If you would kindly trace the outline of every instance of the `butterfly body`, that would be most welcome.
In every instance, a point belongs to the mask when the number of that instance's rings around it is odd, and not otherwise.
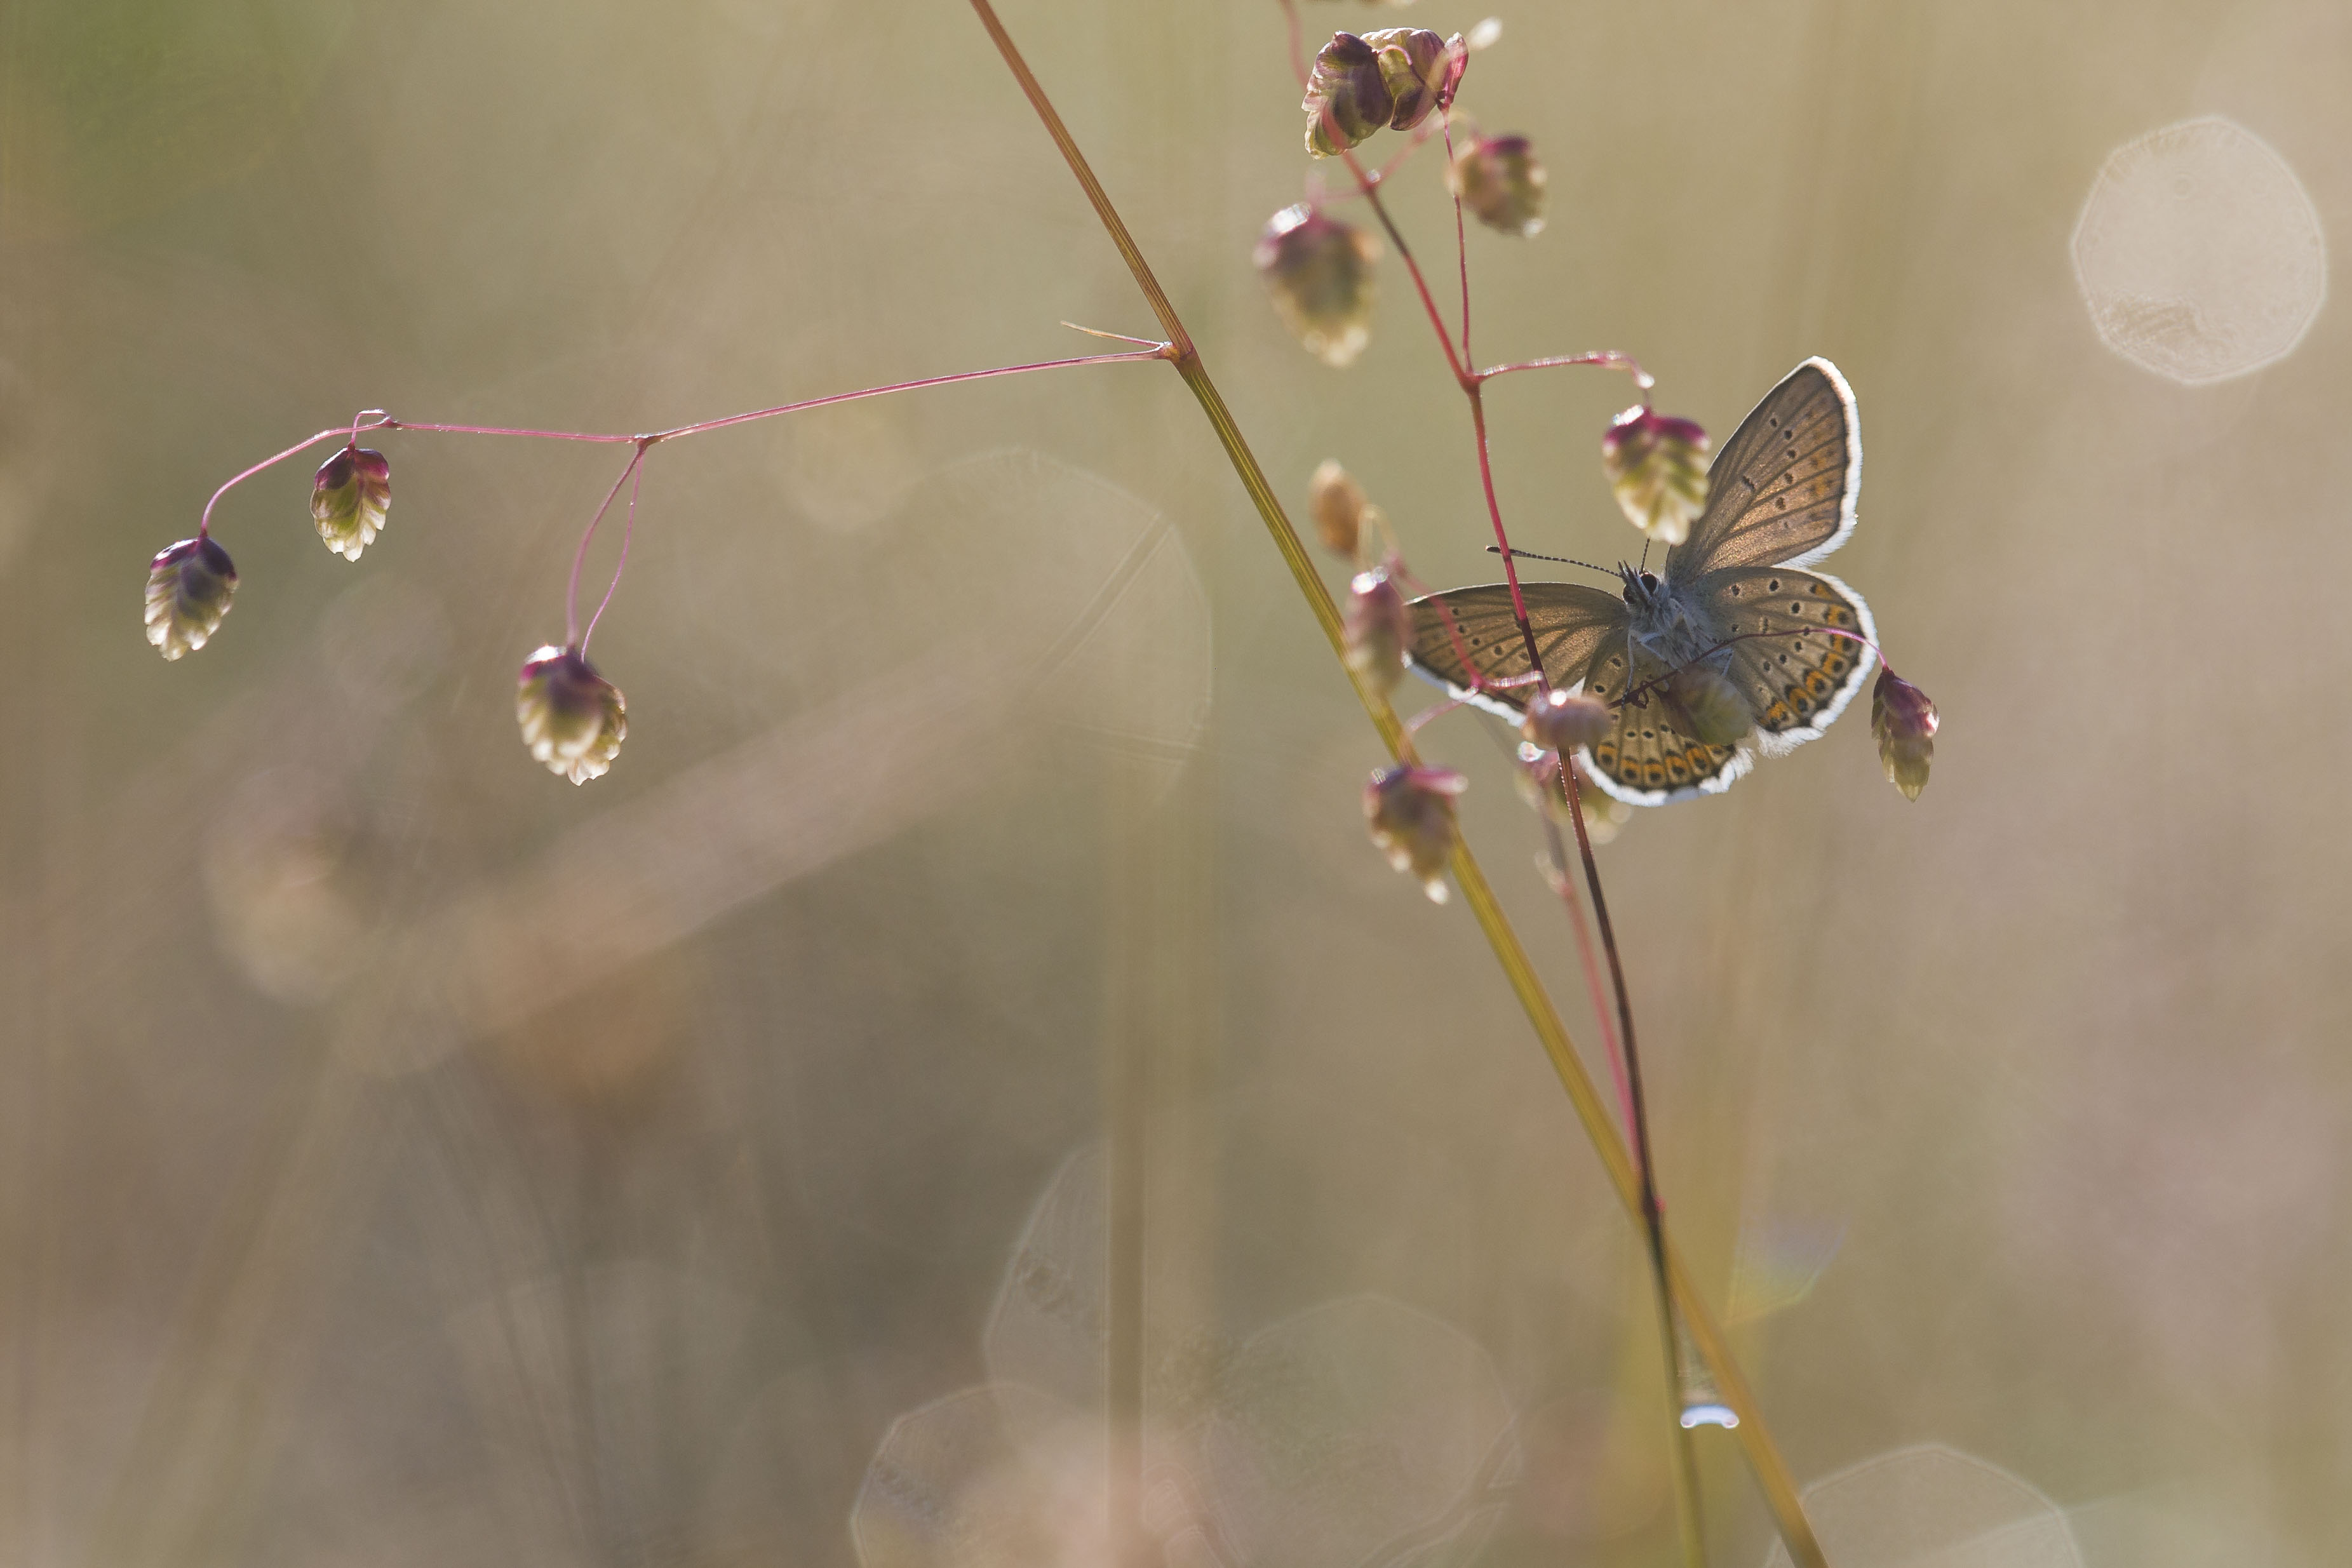
[[[1722,632],[1695,598],[1676,582],[1620,563],[1619,571],[1627,582],[1622,596],[1628,607],[1628,635],[1635,649],[1675,668],[1708,657],[1727,658],[1727,652],[1717,650],[1723,640]]]
[[[1761,756],[1777,756],[1822,733],[1867,678],[1875,634],[1865,602],[1837,579],[1808,569],[1852,533],[1862,450],[1851,392],[1832,364],[1815,358],[1792,371],[1745,420],[1711,468],[1708,503],[1658,574],[1620,564],[1621,593],[1565,582],[1526,582],[1520,586],[1544,685],[1596,696],[1617,710],[1613,729],[1582,754],[1589,772],[1611,796],[1650,805],[1727,789]],[[1507,585],[1493,583],[1414,601],[1412,659],[1416,668],[1465,700],[1516,719],[1538,685]]]

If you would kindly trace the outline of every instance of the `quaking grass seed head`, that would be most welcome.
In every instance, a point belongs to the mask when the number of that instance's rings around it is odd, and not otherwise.
[[[1453,800],[1467,788],[1467,778],[1454,770],[1399,764],[1372,773],[1363,791],[1363,801],[1370,836],[1395,870],[1415,876],[1432,902],[1444,903],[1450,897],[1444,875],[1457,836]]]
[[[333,552],[354,563],[384,526],[390,497],[389,463],[381,452],[352,445],[337,452],[321,465],[315,476],[310,512],[322,539]]]
[[[1365,38],[1345,31],[1335,33],[1316,57],[1300,106],[1307,116],[1305,147],[1315,157],[1328,157],[1358,145],[1389,122],[1396,106],[1376,47]]]
[[[1398,27],[1376,30],[1363,35],[1363,41],[1374,50],[1381,77],[1391,100],[1389,127],[1400,131],[1411,130],[1450,97],[1452,85],[1458,78],[1447,40],[1429,29]]]
[[[176,542],[154,557],[145,589],[144,619],[147,639],[169,661],[202,648],[216,632],[229,610],[238,578],[228,553],[208,536]]]
[[[1548,689],[1539,691],[1527,704],[1520,729],[1524,740],[1542,751],[1572,755],[1576,750],[1597,743],[1608,734],[1614,718],[1607,703],[1589,696]]]
[[[1651,539],[1669,546],[1682,543],[1706,501],[1708,437],[1703,427],[1689,420],[1658,414],[1638,404],[1618,414],[1603,436],[1603,467],[1619,504],[1630,521]]]
[[[1521,135],[1473,138],[1458,151],[1448,171],[1448,183],[1465,206],[1482,224],[1502,234],[1530,238],[1543,228],[1546,172],[1534,156],[1528,140]]]
[[[1255,247],[1252,257],[1284,322],[1307,350],[1335,368],[1351,364],[1368,342],[1373,299],[1373,267],[1381,248],[1375,236],[1302,203],[1285,209],[1270,219]]]
[[[1346,666],[1385,695],[1393,691],[1405,672],[1405,653],[1411,640],[1411,612],[1391,572],[1391,562],[1358,574],[1352,580],[1343,618],[1343,652]]]
[[[1877,740],[1885,777],[1908,799],[1916,801],[1927,783],[1939,719],[1937,708],[1924,692],[1883,667],[1873,690],[1872,731]]]
[[[625,700],[620,690],[608,681],[575,649],[546,645],[534,652],[520,668],[516,711],[523,739],[533,758],[576,785],[606,773],[626,735]]]
[[[1310,478],[1308,489],[1309,508],[1320,541],[1334,554],[1349,560],[1357,558],[1363,522],[1370,505],[1364,489],[1336,459],[1328,459],[1318,465]]]

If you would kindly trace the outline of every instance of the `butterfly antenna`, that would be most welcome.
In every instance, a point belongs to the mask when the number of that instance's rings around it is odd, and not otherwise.
[[[1528,559],[1570,565],[1591,570],[1613,580],[1618,573],[1580,559],[1541,554],[1513,549],[1507,552],[1513,559]],[[1490,545],[1484,548],[1487,553],[1505,554],[1502,547]]]
[[[1646,562],[1652,540],[1645,535],[1642,557],[1638,570],[1646,571]]]

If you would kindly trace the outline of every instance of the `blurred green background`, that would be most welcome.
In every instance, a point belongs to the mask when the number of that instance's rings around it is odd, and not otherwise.
[[[1469,917],[1427,903],[1365,843],[1356,794],[1379,747],[1190,399],[1166,371],[1127,365],[915,394],[681,442],[652,455],[632,566],[595,645],[634,721],[614,772],[576,790],[530,763],[512,727],[512,670],[562,627],[563,573],[617,453],[464,436],[394,435],[391,525],[357,567],[319,548],[299,459],[234,492],[215,520],[244,585],[214,645],[166,665],[140,637],[140,578],[229,474],[365,406],[415,419],[635,431],[897,379],[1089,351],[1057,321],[1152,331],[1121,266],[964,6],[765,0],[366,6],[332,0],[0,3],[0,1562],[28,1564],[851,1563],[858,1489],[895,1418],[983,1381],[1048,1383],[1086,1303],[1025,1338],[997,1297],[1040,1192],[1102,1131],[1106,1060],[1149,1061],[1154,1413],[1201,1432],[1188,1551],[1286,1568],[1364,1560],[1367,1517],[1419,1504],[1344,1456],[1375,1453],[1443,1480],[1513,1419],[1516,1476],[1454,1551],[1491,1563],[1665,1562],[1673,1550],[1648,1315],[1633,1235]],[[2347,1124],[2352,841],[2343,826],[2352,367],[2340,308],[2254,374],[2188,387],[2109,351],[2079,287],[2069,236],[2111,151],[2190,116],[2224,114],[2284,159],[2327,233],[2352,209],[2352,19],[2335,4],[1773,4],[1508,7],[1461,101],[1485,127],[1529,133],[1551,174],[1547,233],[1469,238],[1484,358],[1624,348],[1718,436],[1802,356],[1834,358],[1857,390],[1867,455],[1860,532],[1832,562],[1946,717],[1934,781],[1915,807],[1883,782],[1861,714],[1718,799],[1643,813],[1601,853],[1642,1021],[1667,1203],[1801,1482],[1915,1444],[1948,1444],[2038,1488],[2093,1565],[2318,1565],[2352,1554]],[[1275,481],[1295,500],[1327,455],[1359,473],[1433,584],[1491,578],[1466,423],[1391,253],[1371,348],[1339,373],[1286,339],[1246,262],[1257,228],[1310,174],[1274,3],[1005,4],[1004,16],[1127,214]],[[1597,470],[1622,378],[1567,371],[1492,389],[1501,499],[1524,547],[1612,559],[1632,544]],[[1454,715],[1426,743],[1475,777],[1464,818],[1580,1033],[1583,993],[1500,747]],[[872,1564],[1054,1560],[974,1542],[975,1437],[914,1451],[897,1532],[860,1531]],[[1729,1437],[1700,1433],[1715,1558],[1760,1563],[1770,1537]],[[1438,163],[1424,155],[1394,199],[1423,256],[1452,260]],[[1432,0],[1407,13],[1309,4],[1307,25],[1470,26],[1487,10]],[[1043,1209],[1022,1258],[1091,1258],[1085,1203]]]

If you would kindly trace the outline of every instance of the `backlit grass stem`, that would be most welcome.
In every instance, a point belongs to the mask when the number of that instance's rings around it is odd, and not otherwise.
[[[989,0],[971,0],[973,10],[1056,146],[1167,335],[1173,364],[1194,396],[1328,640],[1344,664],[1341,619],[1336,603],[1148,262]],[[1466,842],[1457,840],[1451,862],[1455,881],[1536,1031],[1620,1199],[1638,1221],[1645,1217],[1641,1177],[1534,967]],[[1661,1236],[1656,1249],[1673,1301],[1698,1353],[1712,1370],[1727,1403],[1740,1418],[1738,1435],[1790,1556],[1799,1568],[1827,1568],[1785,1465],[1719,1328],[1670,1240]],[[1391,755],[1403,761],[1417,761],[1410,737],[1384,695],[1351,673],[1358,695]],[[1442,339],[1444,328],[1429,303]]]

